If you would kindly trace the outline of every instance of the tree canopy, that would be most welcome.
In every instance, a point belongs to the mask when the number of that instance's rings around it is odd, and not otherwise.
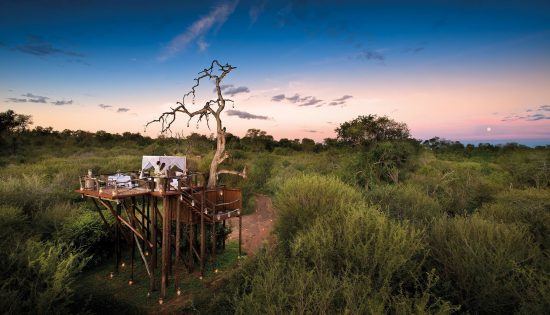
[[[11,109],[4,112],[0,112],[0,134],[15,132],[24,130],[28,125],[32,124],[31,117],[30,115],[17,114]]]
[[[351,121],[343,123],[335,130],[337,134],[337,140],[354,145],[368,145],[379,141],[390,140],[404,140],[410,138],[410,133],[406,124],[404,123],[397,122],[386,116],[369,115],[365,116],[360,116]]]

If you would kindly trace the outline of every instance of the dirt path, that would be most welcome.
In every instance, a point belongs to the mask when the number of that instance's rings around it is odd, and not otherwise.
[[[253,213],[242,217],[242,245],[243,251],[250,255],[256,252],[261,247],[264,242],[269,240],[275,217],[275,211],[273,207],[271,199],[267,196],[263,195],[256,195],[255,209]],[[238,218],[234,218],[229,221],[229,223],[232,228],[232,232],[229,237],[230,240],[238,240]]]

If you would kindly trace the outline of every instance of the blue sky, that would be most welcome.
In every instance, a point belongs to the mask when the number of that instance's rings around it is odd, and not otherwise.
[[[0,1],[0,109],[12,108],[18,112],[32,114],[36,125],[50,125],[57,129],[107,130],[112,132],[143,131],[143,125],[179,99],[192,84],[195,74],[215,59],[237,66],[225,83],[234,85],[237,114],[226,117],[225,123],[229,131],[242,135],[249,128],[260,128],[277,137],[321,139],[332,136],[337,124],[363,114],[387,115],[407,123],[417,138],[438,136],[461,140],[508,139],[550,141],[550,3],[541,1],[435,1],[422,2],[400,1],[23,1]],[[186,127],[187,118],[181,117],[176,128],[185,134],[198,130]],[[158,135],[158,127],[147,129],[147,135]],[[198,131],[209,133],[204,125]]]

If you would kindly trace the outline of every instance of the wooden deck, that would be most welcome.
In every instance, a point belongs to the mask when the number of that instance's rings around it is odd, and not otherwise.
[[[106,188],[102,189],[101,193],[97,190],[85,190],[87,189],[79,190],[74,190],[76,192],[89,197],[96,198],[111,200],[123,199],[131,197],[140,196],[150,194],[150,189],[137,187],[138,188],[124,188],[120,187],[122,188],[118,188],[116,194],[113,195],[114,189],[112,188]]]

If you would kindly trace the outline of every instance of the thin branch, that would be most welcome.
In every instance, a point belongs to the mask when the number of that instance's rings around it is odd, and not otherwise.
[[[239,176],[245,179],[247,178],[246,167],[246,165],[243,169],[243,171],[241,172],[230,170],[228,170],[222,169],[217,172],[216,175],[225,174],[230,174]]]
[[[161,133],[172,130],[170,128],[175,121],[177,112],[181,112],[187,115],[189,118],[187,125],[188,127],[192,118],[198,115],[197,126],[204,117],[210,130],[209,121],[209,115],[212,115],[218,118],[225,106],[225,100],[223,97],[220,85],[221,81],[234,69],[237,68],[227,64],[223,65],[214,59],[209,67],[198,73],[198,77],[194,79],[195,82],[190,91],[187,92],[183,97],[181,102],[176,102],[177,106],[169,111],[163,113],[156,119],[148,122],[145,127],[146,128],[153,123],[161,123]],[[194,111],[189,111],[185,102],[187,97],[191,96],[193,105],[195,104],[196,94],[196,89],[200,86],[201,80],[206,78],[215,81],[216,89],[217,99],[207,101],[201,109]],[[218,107],[215,111],[212,107],[213,104],[217,104]],[[220,75],[215,74],[214,71],[221,71]],[[232,100],[227,100],[232,102]]]

